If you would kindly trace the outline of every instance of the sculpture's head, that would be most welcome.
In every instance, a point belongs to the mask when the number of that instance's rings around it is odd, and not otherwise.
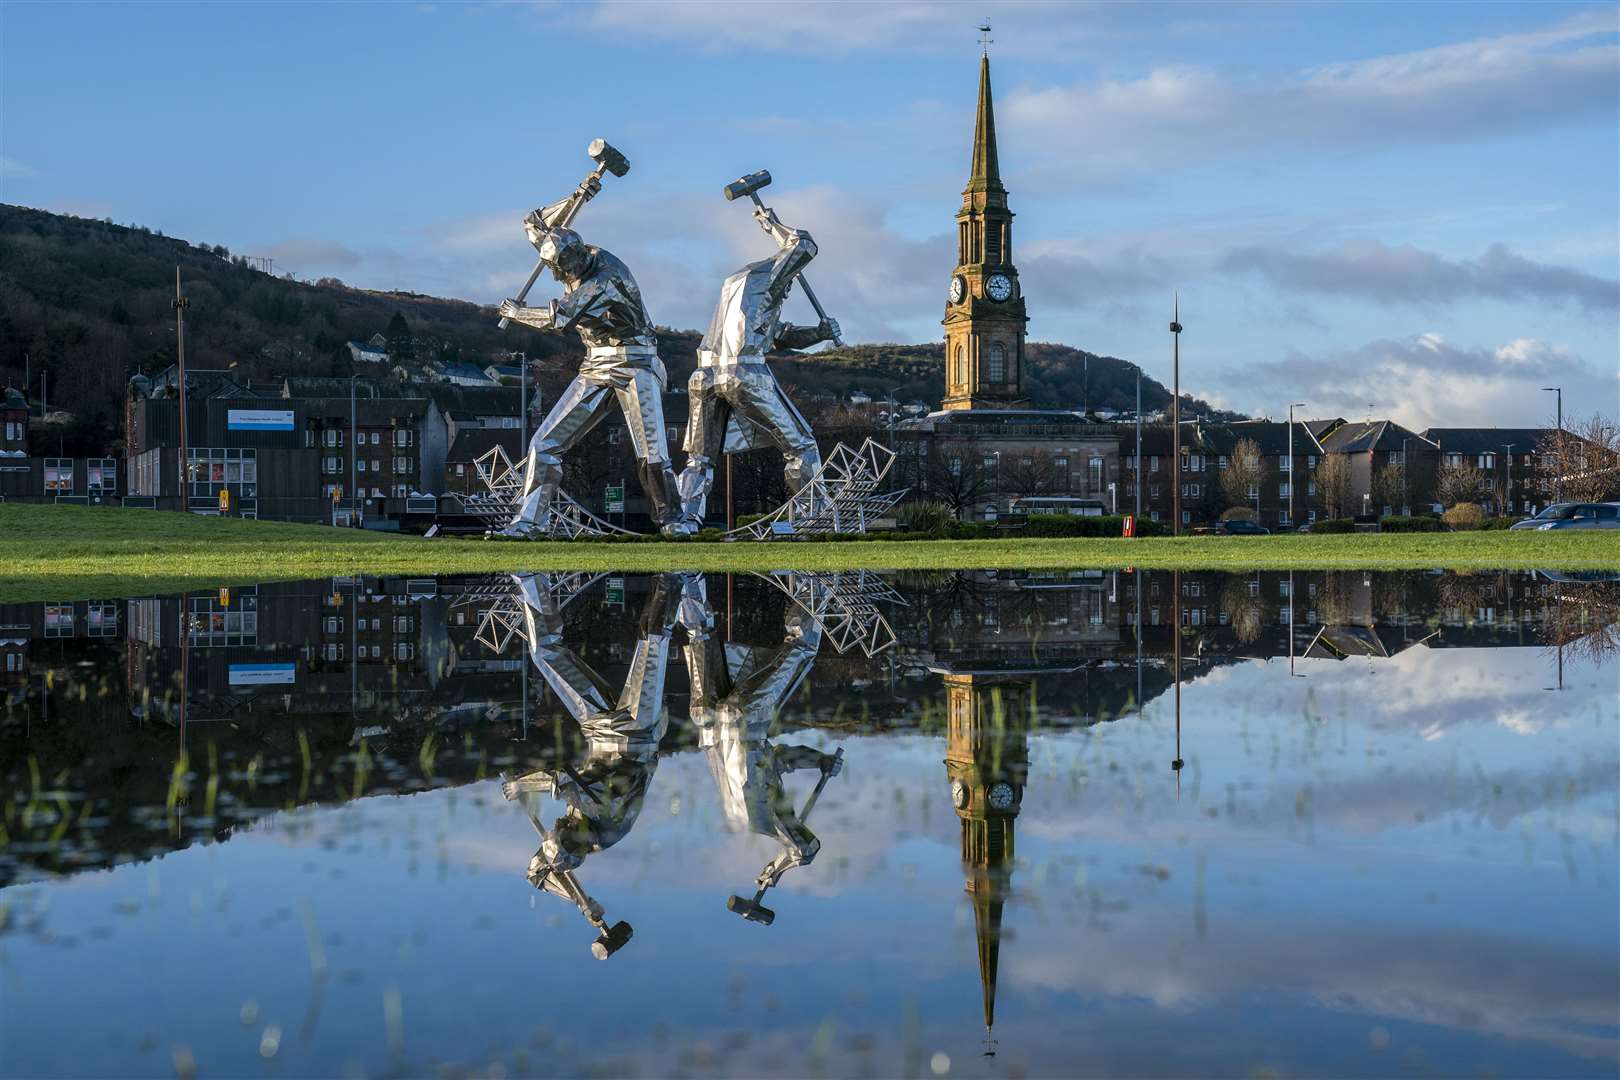
[[[529,223],[527,227],[528,238],[538,251],[540,258],[551,270],[554,277],[559,281],[567,283],[580,280],[589,264],[589,252],[581,237],[571,229],[559,227],[548,228]]]

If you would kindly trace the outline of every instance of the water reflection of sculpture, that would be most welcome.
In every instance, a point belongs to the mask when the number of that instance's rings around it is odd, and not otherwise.
[[[602,906],[584,891],[576,872],[587,856],[608,849],[628,834],[639,814],[657,764],[657,748],[667,726],[664,685],[681,587],[676,574],[657,577],[642,613],[639,636],[626,681],[615,697],[613,688],[562,642],[563,620],[549,574],[528,574],[515,577],[525,610],[527,640],[533,664],[579,724],[586,743],[579,759],[558,769],[536,771],[503,784],[506,798],[521,798],[541,841],[527,874],[534,886],[575,904],[588,921],[600,931],[591,951],[603,960],[627,943],[633,930],[625,921],[608,927]],[[549,794],[565,802],[569,810],[550,827],[542,825],[531,797],[535,793]]]
[[[765,892],[778,884],[788,870],[811,863],[821,844],[804,822],[826,782],[842,768],[842,750],[828,754],[805,745],[773,745],[769,738],[772,722],[812,668],[822,639],[818,621],[795,604],[788,607],[782,644],[772,649],[727,644],[715,634],[715,618],[701,575],[686,578],[680,620],[690,634],[685,653],[691,689],[691,718],[719,789],[724,811],[731,827],[773,838],[783,850],[760,871],[752,900],[732,895],[727,907],[745,918],[769,925],[775,913],[761,903]],[[783,785],[783,774],[813,767],[821,772],[820,780],[802,810],[796,811]]]

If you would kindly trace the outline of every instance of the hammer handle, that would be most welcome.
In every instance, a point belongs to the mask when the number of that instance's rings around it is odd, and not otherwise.
[[[585,185],[583,182],[576,191],[573,201],[556,227],[569,227],[589,197],[582,194]],[[520,304],[524,301],[544,268],[544,261],[537,261],[536,265],[514,299]],[[600,180],[606,170],[606,163],[599,163],[589,176]],[[502,317],[498,324],[498,329],[505,329],[511,320]]]
[[[797,277],[798,283],[820,319],[824,322],[828,321],[828,317],[805,276],[802,272]],[[759,197],[756,191],[750,192],[750,196],[757,208],[763,211],[768,210]],[[843,348],[844,344],[840,337],[835,336],[832,340],[835,345]]]

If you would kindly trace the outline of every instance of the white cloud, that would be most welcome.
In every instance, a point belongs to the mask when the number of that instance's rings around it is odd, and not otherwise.
[[[1617,30],[1613,12],[1593,12],[1536,32],[1496,37],[1275,75],[1239,73],[1187,65],[1159,67],[1137,78],[1017,91],[998,104],[998,122],[1005,140],[1044,149],[1032,178],[1045,186],[1118,183],[1125,177],[1193,162],[1199,167],[1262,149],[1267,153],[1410,143],[1431,144],[1495,137],[1511,131],[1538,130],[1578,118],[1615,115],[1620,89],[1620,49],[1608,38]]]
[[[1222,373],[1227,386],[1263,386],[1271,398],[1285,393],[1309,402],[1312,415],[1363,417],[1370,402],[1375,413],[1418,431],[1430,426],[1537,425],[1547,422],[1551,399],[1539,390],[1546,385],[1563,385],[1566,399],[1587,403],[1584,407],[1612,413],[1616,404],[1612,374],[1596,370],[1565,347],[1522,338],[1496,348],[1460,347],[1432,332],[1406,338],[1374,341],[1354,349],[1315,356],[1293,349],[1280,359],[1233,367]]]
[[[1220,268],[1230,272],[1257,273],[1282,290],[1371,299],[1387,305],[1435,305],[1472,297],[1576,305],[1589,313],[1611,313],[1620,308],[1620,281],[1532,261],[1509,250],[1504,244],[1492,244],[1479,258],[1454,260],[1407,245],[1393,246],[1376,242],[1353,242],[1332,253],[1301,253],[1263,246],[1235,248],[1220,261]]]
[[[10,157],[0,156],[0,179],[15,179],[35,177],[40,175],[40,170]]]

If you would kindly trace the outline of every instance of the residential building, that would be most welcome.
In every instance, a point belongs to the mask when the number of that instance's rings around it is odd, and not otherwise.
[[[1550,428],[1428,428],[1422,435],[1438,447],[1440,476],[1448,469],[1471,468],[1479,472],[1478,502],[1486,513],[1508,516],[1533,516],[1550,501],[1551,492],[1542,492],[1536,465],[1536,449],[1556,431]]]
[[[1439,447],[1421,435],[1387,420],[1348,421],[1337,419],[1325,421],[1307,421],[1305,426],[1316,438],[1324,454],[1344,457],[1349,475],[1347,506],[1340,508],[1329,507],[1331,517],[1343,513],[1372,516],[1435,510],[1435,478],[1439,463]]]

